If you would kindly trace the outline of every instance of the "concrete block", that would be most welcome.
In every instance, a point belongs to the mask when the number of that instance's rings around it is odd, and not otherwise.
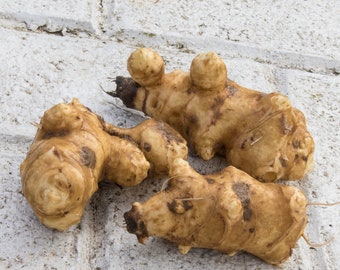
[[[3,24],[26,28],[31,31],[42,30],[53,33],[57,33],[64,34],[68,31],[72,32],[77,31],[81,31],[98,34],[101,32],[99,18],[100,20],[100,6],[99,1],[83,1],[79,0],[63,1],[62,0],[50,1],[34,0],[36,1],[4,0],[0,4],[0,19],[2,19]]]
[[[316,1],[299,1],[289,0],[284,2],[260,1],[183,1],[121,1],[105,0],[103,4],[104,13],[107,19],[103,23],[106,34],[114,35],[118,32],[125,31],[137,31],[147,36],[152,36],[156,35],[166,39],[173,36],[201,38],[210,44],[209,39],[232,41],[246,45],[259,47],[263,50],[276,50],[294,52],[305,55],[314,55],[332,59],[339,59],[340,54],[338,37],[340,36],[339,23],[339,2],[334,0]]]

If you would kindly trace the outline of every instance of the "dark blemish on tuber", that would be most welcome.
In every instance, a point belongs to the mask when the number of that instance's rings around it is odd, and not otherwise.
[[[85,146],[81,148],[81,155],[83,164],[88,167],[92,169],[95,167],[96,163],[96,156],[95,152],[91,149]]]
[[[205,178],[209,185],[210,184],[214,184],[215,182],[215,180],[211,178]]]
[[[62,217],[66,216],[69,212],[70,211],[62,211],[59,216]]]
[[[244,149],[245,147],[245,145],[247,141],[247,139],[246,139],[242,142],[241,147],[241,149]]]
[[[53,154],[59,158],[60,160],[60,155],[59,151],[55,148],[53,150]]]
[[[240,200],[243,208],[243,217],[244,221],[248,221],[251,219],[252,215],[252,211],[250,207],[250,200],[248,192],[249,192],[249,185],[242,182],[237,182],[239,183],[234,183],[232,187],[233,190]]]
[[[300,148],[300,141],[295,140],[294,142],[293,140],[293,147],[296,149]]]
[[[146,152],[150,152],[152,148],[152,147],[149,143],[145,142],[144,143],[144,149]]]
[[[249,231],[249,233],[253,233],[255,230],[255,228],[250,228]]]
[[[282,133],[286,135],[287,134],[291,134],[295,131],[292,126],[290,126],[287,122],[287,120],[283,113],[279,120],[280,122],[281,127],[282,129]]]
[[[283,167],[287,167],[287,163],[286,160],[281,157],[280,156],[279,160],[282,166]]]
[[[190,115],[189,118],[189,122],[193,124],[196,124],[198,121],[198,119],[196,115]]]
[[[172,132],[165,126],[164,122],[157,120],[157,121],[159,125],[157,125],[157,130],[164,136],[167,143],[170,143],[174,141],[177,143],[185,143],[185,141],[179,136],[178,136]]]
[[[191,201],[178,199],[176,199],[169,203],[167,205],[169,210],[174,213],[177,214],[182,214],[184,213],[193,207]]]
[[[218,122],[218,120],[221,116],[222,114],[220,110],[224,103],[225,99],[225,98],[220,95],[219,95],[214,98],[214,102],[211,108],[213,115],[209,126],[214,125]]]
[[[139,239],[146,237],[148,237],[148,235],[145,224],[141,219],[141,217],[140,215],[134,207],[132,207],[132,209],[128,212],[124,213],[124,217],[127,227],[127,231],[130,233],[136,234],[136,235],[138,238]]]
[[[115,81],[116,83],[116,91],[114,92],[108,92],[108,94],[114,97],[118,97],[123,101],[124,105],[128,107],[129,108],[134,108],[134,100],[136,96],[138,89],[140,86],[139,84],[135,82],[132,78],[128,78],[120,76],[117,76]]]
[[[235,95],[238,91],[238,89],[236,87],[229,85],[226,86],[227,93],[227,97],[229,98]]]

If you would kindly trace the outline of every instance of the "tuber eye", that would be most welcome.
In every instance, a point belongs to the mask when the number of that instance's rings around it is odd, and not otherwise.
[[[188,200],[176,199],[169,203],[168,202],[168,207],[170,211],[176,214],[182,214],[184,213],[193,207],[192,202]]]

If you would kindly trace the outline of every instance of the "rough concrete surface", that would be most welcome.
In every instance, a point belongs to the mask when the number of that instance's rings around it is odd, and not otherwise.
[[[167,72],[177,68],[188,70],[193,56],[202,51],[213,50],[221,56],[227,64],[229,77],[242,85],[267,92],[278,91],[289,96],[293,104],[304,112],[308,122],[308,127],[315,140],[315,169],[301,181],[284,183],[300,187],[311,202],[340,202],[339,174],[340,154],[340,27],[340,2],[335,0],[313,1],[209,1],[153,1],[139,0],[131,1],[97,0],[43,1],[1,0],[0,5],[0,240],[0,269],[250,269],[277,269],[248,254],[242,253],[232,257],[210,250],[194,249],[184,256],[179,254],[175,245],[157,238],[150,238],[145,246],[138,243],[136,237],[126,232],[122,214],[129,209],[132,202],[145,200],[160,189],[165,178],[147,179],[137,187],[122,189],[112,184],[102,183],[88,205],[81,222],[65,232],[58,232],[47,228],[40,224],[22,195],[19,169],[37,128],[32,124],[38,122],[44,111],[57,103],[70,101],[74,97],[110,122],[120,126],[132,126],[144,119],[142,114],[126,109],[121,102],[110,97],[103,91],[116,88],[112,78],[118,75],[127,75],[126,61],[130,53],[139,46],[148,46],[157,50],[165,59]],[[305,233],[312,242],[322,243],[334,236],[334,241],[320,248],[309,247],[301,238],[289,260],[282,265],[282,269],[340,269],[340,236],[339,206],[329,207],[309,206],[308,211],[308,222]],[[188,159],[200,173],[216,172],[227,164],[218,157],[206,163],[192,155]]]

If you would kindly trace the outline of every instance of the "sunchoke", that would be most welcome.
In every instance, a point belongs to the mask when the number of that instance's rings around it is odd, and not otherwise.
[[[130,139],[137,143],[139,147],[143,152],[146,158],[151,164],[151,169],[154,173],[159,174],[168,175],[173,165],[173,161],[177,158],[187,159],[188,151],[186,142],[182,136],[167,124],[161,121],[151,118],[132,128],[119,128],[107,123],[104,124],[105,131],[112,135]]]
[[[147,177],[150,167],[155,167],[155,171],[165,173],[171,167],[170,163],[177,157],[186,158],[187,153],[186,142],[177,132],[167,125],[151,120],[141,123],[136,129],[132,128],[127,130],[133,135],[133,139],[125,137],[119,133],[125,131],[107,123],[100,117],[81,104],[76,98],[70,104],[58,104],[45,112],[38,127],[37,133],[26,157],[20,167],[23,193],[41,222],[49,227],[61,230],[65,230],[74,224],[80,222],[85,206],[98,187],[98,182],[105,179],[112,181],[123,187],[137,185]],[[148,134],[151,143],[155,137],[161,148],[153,147],[148,148],[145,136],[139,136],[138,132],[146,125],[155,127]],[[162,149],[167,150],[162,154],[169,159],[162,158],[162,163],[157,163]],[[144,147],[140,149],[134,140],[142,140]],[[116,136],[111,136],[108,129],[116,131]]]
[[[169,124],[182,134],[200,157],[207,161],[217,154],[225,154],[229,163],[262,181],[269,182],[279,179],[288,180],[301,179],[313,166],[314,141],[306,128],[306,121],[302,112],[292,106],[287,97],[278,93],[267,94],[246,88],[239,85],[227,78],[227,69],[223,61],[214,53],[210,52],[200,54],[193,59],[189,73],[177,70],[164,75],[164,62],[160,55],[150,49],[140,48],[133,52],[128,60],[128,70],[133,78],[116,77],[117,90],[110,94],[121,99],[127,107],[143,111],[150,116],[164,121]]]
[[[290,186],[284,186],[273,183],[261,183],[242,171],[232,166],[227,167],[219,173],[208,175],[201,175],[191,168],[189,164],[182,159],[176,159],[173,169],[170,173],[171,177],[164,189],[142,204],[137,202],[133,203],[132,209],[124,214],[128,231],[136,235],[140,243],[145,243],[149,236],[156,236],[164,238],[177,244],[181,253],[185,254],[193,247],[215,249],[230,255],[243,251],[253,254],[268,263],[276,265],[281,263],[288,259],[298,239],[302,236],[307,221],[306,214],[307,201],[303,193],[297,188]]]

